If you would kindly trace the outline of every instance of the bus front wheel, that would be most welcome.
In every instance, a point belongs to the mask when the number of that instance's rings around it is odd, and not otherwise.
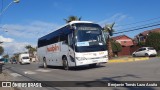
[[[46,68],[47,68],[46,58],[43,58],[43,67]]]
[[[63,66],[64,70],[69,70],[68,62],[66,57],[63,57],[62,62],[63,60]]]

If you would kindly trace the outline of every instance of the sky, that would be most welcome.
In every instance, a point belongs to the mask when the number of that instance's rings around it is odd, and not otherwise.
[[[27,45],[31,45],[35,47],[37,46],[37,42],[38,38],[51,32],[55,30],[59,27],[65,24],[65,23],[64,19],[71,15],[76,15],[74,16],[82,17],[82,20],[87,21],[91,21],[96,23],[102,26],[115,22],[116,23],[114,28],[116,33],[121,31],[135,29],[131,27],[133,27],[142,26],[147,24],[148,25],[155,24],[159,23],[160,19],[160,11],[159,13],[160,8],[159,6],[160,0],[20,0],[20,2],[18,3],[13,3],[7,8],[5,12],[0,15],[0,41],[4,42],[5,43],[1,44],[5,49],[5,53],[12,54],[18,52],[22,52],[26,51],[25,46]],[[114,34],[113,36],[121,35],[124,34],[132,38],[136,35],[145,30],[151,30],[149,29],[159,28],[160,26],[149,28],[126,33]],[[13,0],[0,0],[0,7],[1,13],[9,3],[13,2]],[[137,22],[139,23],[134,23]]]

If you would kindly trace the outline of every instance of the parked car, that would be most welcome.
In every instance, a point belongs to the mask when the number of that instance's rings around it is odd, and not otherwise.
[[[152,47],[141,47],[143,48],[139,48],[137,51],[133,52],[132,56],[135,56],[133,57],[138,56],[147,56],[145,57],[152,56],[156,56],[157,54],[156,50]]]
[[[13,59],[11,62],[11,64],[17,64],[17,60]]]

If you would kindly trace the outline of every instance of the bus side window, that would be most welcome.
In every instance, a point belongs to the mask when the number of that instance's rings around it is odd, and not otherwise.
[[[38,47],[41,47],[46,45],[46,39],[41,39],[43,40],[39,40],[38,43]]]
[[[68,39],[67,35],[61,35],[60,37],[60,41],[64,42],[61,44],[68,44]]]
[[[53,37],[47,39],[47,44],[53,44],[58,42],[59,37],[57,36]]]

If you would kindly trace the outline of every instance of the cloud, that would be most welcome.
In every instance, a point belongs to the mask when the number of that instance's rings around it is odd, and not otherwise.
[[[2,26],[7,29],[5,30],[8,31],[7,33],[12,36],[15,37],[25,38],[30,39],[37,39],[39,37],[52,31],[59,27],[59,25],[57,24],[55,24],[47,22],[37,21],[35,21],[24,25],[22,24],[6,24]]]
[[[104,26],[106,24],[115,22],[118,23],[122,21],[127,18],[128,18],[128,16],[120,13],[116,13],[118,14],[115,14],[112,16],[103,20],[98,22],[100,25]]]
[[[0,36],[0,42],[13,42],[15,40],[11,38],[6,38],[2,36]]]
[[[2,45],[5,51],[5,53],[9,53],[7,54],[12,55],[15,53],[23,52],[27,52],[27,48],[26,50],[25,46],[30,45],[31,45],[31,43],[25,42],[12,42],[10,43],[3,43],[3,45]],[[36,45],[32,44],[33,47]]]
[[[57,29],[60,26],[57,24],[52,23],[48,22],[38,21],[34,21],[29,23],[23,24],[8,24],[2,25],[5,30],[6,31],[7,31],[5,34],[6,37],[0,36],[0,41],[4,41],[7,42],[2,44],[5,50],[5,53],[7,53],[11,55],[15,53],[22,52],[26,52],[27,50],[25,48],[26,45],[31,45],[35,47],[37,42],[35,42],[38,38],[51,32]],[[6,38],[7,36],[13,38]]]

